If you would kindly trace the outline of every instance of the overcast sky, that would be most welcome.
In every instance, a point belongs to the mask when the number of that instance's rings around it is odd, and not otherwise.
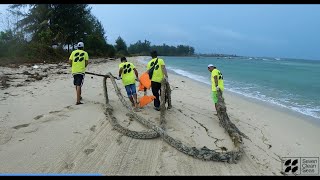
[[[157,45],[165,43],[171,45],[185,44],[195,47],[196,52],[205,53],[223,53],[250,56],[284,57],[295,58],[320,59],[320,5],[216,5],[214,4],[208,5],[118,5],[91,5],[93,14],[101,21],[106,31],[108,43],[114,44],[117,37],[120,36],[124,39],[128,46],[136,41],[146,39]],[[7,7],[6,5],[0,5],[0,12],[4,12]]]

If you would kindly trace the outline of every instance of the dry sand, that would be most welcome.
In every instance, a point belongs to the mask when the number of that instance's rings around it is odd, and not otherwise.
[[[159,138],[150,140],[133,139],[123,135],[113,129],[109,121],[104,114],[104,99],[101,77],[86,75],[83,88],[83,105],[75,106],[75,90],[69,66],[64,63],[59,64],[41,64],[39,69],[34,69],[30,66],[21,66],[17,68],[0,67],[0,76],[4,86],[10,85],[6,88],[0,85],[0,160],[0,173],[99,173],[105,175],[281,175],[282,168],[281,157],[320,157],[320,128],[305,118],[226,92],[224,94],[230,119],[242,132],[249,136],[250,140],[244,139],[245,153],[241,160],[236,164],[198,160],[178,151]],[[191,80],[191,79],[170,73],[169,80],[172,90],[172,102],[173,108],[166,113],[167,125],[167,132],[174,137],[192,146],[201,147],[205,146],[218,151],[234,149],[233,144],[229,136],[219,124],[210,95],[210,87]],[[144,126],[126,116],[126,109],[122,105],[115,94],[112,84],[108,81],[110,103],[115,109],[114,114],[120,121],[122,125],[133,130],[145,130]],[[102,74],[111,73],[117,76],[119,61],[103,60],[92,60],[86,71]],[[149,103],[139,114],[147,119],[159,123],[159,112],[153,110],[153,105]],[[140,74],[146,69],[139,59],[144,57],[137,57],[128,59],[134,63]],[[122,93],[126,94],[121,81],[117,81]],[[32,76],[25,71],[32,74],[39,73]],[[143,95],[140,91],[138,97]]]

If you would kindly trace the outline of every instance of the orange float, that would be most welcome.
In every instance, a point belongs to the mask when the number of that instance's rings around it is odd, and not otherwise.
[[[142,91],[145,89],[143,88],[150,89],[151,85],[151,80],[150,80],[148,72],[146,72],[142,74],[139,79],[140,82],[138,91]]]
[[[146,95],[144,96],[139,99],[140,105],[140,107],[142,107],[148,104],[153,101],[156,97],[154,96],[148,96]]]

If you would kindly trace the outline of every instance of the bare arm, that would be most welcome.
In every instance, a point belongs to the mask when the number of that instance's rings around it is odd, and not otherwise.
[[[215,85],[218,86],[218,80],[217,76],[214,76]]]
[[[121,77],[121,76],[123,69],[124,68],[120,68],[119,71],[119,76],[117,77]]]
[[[69,63],[72,68],[73,60],[73,56],[74,58],[73,53],[73,51],[69,57]]]
[[[139,80],[138,72],[135,67],[134,70],[137,80],[138,78]]]
[[[168,77],[167,71],[165,65],[161,65],[162,69],[162,70],[164,73],[165,77]]]

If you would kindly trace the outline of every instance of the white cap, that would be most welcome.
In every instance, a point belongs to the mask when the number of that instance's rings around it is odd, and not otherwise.
[[[214,65],[213,64],[209,64],[208,67],[209,68],[210,67],[214,67]]]
[[[78,48],[83,48],[84,47],[84,43],[83,42],[79,42],[77,45]]]

